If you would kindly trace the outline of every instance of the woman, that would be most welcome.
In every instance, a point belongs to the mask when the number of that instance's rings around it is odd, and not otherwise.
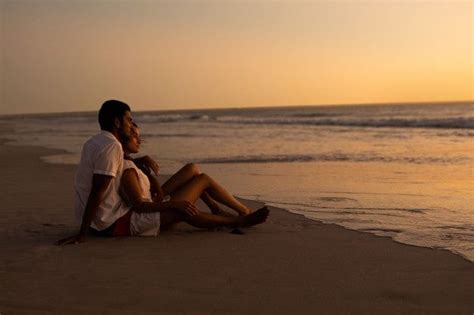
[[[142,170],[138,168],[130,157],[131,154],[138,153],[141,142],[138,128],[134,127],[130,138],[122,143],[125,155],[123,174],[122,174],[120,191],[123,198],[131,207],[131,211],[116,222],[113,235],[157,235],[160,229],[165,230],[177,223],[183,221],[200,228],[214,228],[224,226],[232,227],[249,226],[264,223],[270,211],[265,207],[253,212],[236,199],[208,175],[200,173],[198,167],[194,164],[188,164],[175,174],[161,187],[155,177],[146,175]],[[194,205],[200,197],[209,207],[212,214],[199,211]],[[236,211],[240,216],[230,216],[221,209],[216,201],[226,205]]]

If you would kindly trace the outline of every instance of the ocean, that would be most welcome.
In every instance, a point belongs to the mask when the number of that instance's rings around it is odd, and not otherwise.
[[[134,120],[140,125],[143,140],[142,153],[150,155],[159,161],[162,174],[171,174],[187,163],[193,162],[199,164],[202,170],[221,182],[228,190],[240,197],[257,200],[304,215],[308,218],[390,238],[402,243],[449,250],[474,262],[474,141],[474,107],[474,103],[400,104],[340,106],[316,106],[133,112]],[[47,163],[78,164],[82,144],[99,130],[96,112],[1,116],[0,123],[13,132],[2,136],[14,144],[29,144],[65,150],[64,154],[42,157]]]

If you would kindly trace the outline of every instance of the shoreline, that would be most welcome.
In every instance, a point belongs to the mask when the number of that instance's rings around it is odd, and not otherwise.
[[[0,278],[4,285],[0,289],[0,311],[5,314],[38,311],[77,314],[87,312],[143,313],[148,312],[217,314],[228,313],[347,313],[432,313],[470,314],[474,309],[474,265],[469,261],[446,250],[433,249],[400,243],[389,238],[343,228],[334,224],[325,224],[282,209],[273,208],[268,223],[246,230],[243,236],[234,235],[222,230],[205,231],[185,226],[155,238],[124,238],[110,239],[90,238],[85,244],[62,247],[52,245],[57,239],[75,232],[77,228],[72,212],[72,183],[75,166],[50,164],[39,159],[43,155],[61,151],[38,147],[7,145],[0,141],[0,156],[2,172],[3,215],[0,219],[0,243],[2,247]],[[117,296],[123,297],[117,303]]]

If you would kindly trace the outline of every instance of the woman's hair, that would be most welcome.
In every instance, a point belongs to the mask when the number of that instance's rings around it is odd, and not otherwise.
[[[122,121],[123,117],[127,111],[131,111],[130,107],[126,103],[116,100],[109,100],[104,102],[101,108],[100,107],[98,118],[101,129],[108,131],[112,131],[114,126],[115,121],[116,117]]]
[[[132,137],[134,137],[134,133],[138,130],[138,125],[134,122],[132,122],[132,131],[131,131],[130,135],[128,135],[124,137],[122,137],[121,142],[123,147],[125,147]],[[125,149],[124,150],[124,158],[129,160],[133,160],[132,159]],[[136,129],[135,132],[133,129]],[[138,136],[138,132],[136,135]]]
[[[132,133],[136,133],[137,137],[139,133],[139,128],[137,124],[134,122],[132,122]]]

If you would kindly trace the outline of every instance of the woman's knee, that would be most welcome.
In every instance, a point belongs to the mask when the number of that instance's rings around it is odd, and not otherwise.
[[[199,181],[204,183],[204,184],[206,188],[213,187],[215,184],[214,180],[212,177],[205,173],[202,173],[197,176],[194,178],[198,178]]]
[[[192,174],[196,176],[200,174],[201,174],[200,170],[198,165],[194,163],[189,163],[184,166],[192,173]]]
[[[212,178],[208,175],[205,173],[199,173],[201,174],[197,175],[198,178],[203,181],[210,182],[211,182]]]

